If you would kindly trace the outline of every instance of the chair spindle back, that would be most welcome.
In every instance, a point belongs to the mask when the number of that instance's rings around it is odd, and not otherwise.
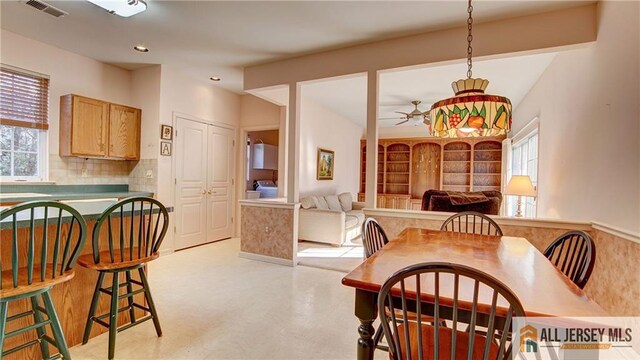
[[[368,258],[389,242],[388,238],[382,227],[380,225],[374,218],[367,218],[362,226],[362,235],[366,258]]]
[[[555,239],[543,253],[554,265],[580,288],[584,288],[590,277],[595,264],[596,251],[595,244],[589,235],[582,231],[570,231]]]
[[[93,252],[95,264],[102,262],[118,263],[146,258],[157,253],[167,231],[169,223],[168,211],[162,203],[155,199],[147,197],[130,197],[120,201],[105,210],[96,222],[93,232]],[[102,228],[106,225],[108,250],[108,259],[101,258],[100,240]]]
[[[486,215],[481,213],[469,211],[467,212],[462,212],[454,214],[445,221],[441,227],[441,231],[450,231],[460,233],[483,235],[491,235],[502,236],[503,232],[497,223]]]
[[[459,359],[460,355],[456,356],[456,350],[466,352],[464,359],[510,359],[512,350],[511,337],[511,321],[514,316],[524,316],[524,310],[519,300],[507,286],[489,275],[467,266],[448,263],[422,263],[409,266],[395,273],[383,284],[378,297],[378,309],[391,357],[396,360],[407,359]],[[441,293],[453,302],[451,327],[442,326],[441,305]],[[478,308],[479,293],[481,286],[483,290],[491,290],[491,306],[487,315],[485,308],[481,314]],[[459,326],[468,327],[468,332],[458,331]],[[413,320],[407,315],[408,310],[416,314]],[[431,346],[427,346],[422,342],[432,340]],[[423,291],[433,295],[426,299]],[[462,288],[474,289],[472,294]],[[447,303],[443,308],[451,308],[451,304]],[[427,321],[422,318],[427,315],[431,317]],[[482,331],[476,331],[479,326],[483,327]]]
[[[10,264],[6,265],[6,260],[0,258],[0,273],[11,268],[11,279],[0,281],[0,291],[8,283],[13,289],[22,286],[31,285],[61,276],[75,265],[86,238],[87,231],[84,219],[78,211],[66,204],[48,201],[33,201],[20,204],[0,212],[0,220],[3,224],[8,224],[10,228],[2,230],[1,248],[7,246],[11,246],[11,257]],[[26,238],[22,238],[20,232],[22,228],[28,229]]]

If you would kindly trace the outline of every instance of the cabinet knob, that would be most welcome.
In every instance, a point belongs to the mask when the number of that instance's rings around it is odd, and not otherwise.
[[[206,190],[202,190],[202,195],[206,195],[207,193],[207,191]]]

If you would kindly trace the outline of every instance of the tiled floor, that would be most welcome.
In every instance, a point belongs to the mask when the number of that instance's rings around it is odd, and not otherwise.
[[[239,244],[238,238],[178,252],[162,257],[149,265],[149,277],[164,334],[162,338],[156,337],[152,322],[147,322],[118,334],[116,349],[116,359],[355,359],[358,321],[353,314],[354,291],[341,285],[343,273],[302,266],[293,268],[238,258]],[[108,338],[106,333],[90,340],[87,345],[71,348],[73,359],[106,359]]]
[[[331,270],[347,273],[354,269],[363,261],[364,253],[364,247],[358,242],[346,244],[340,247],[336,247],[326,244],[303,241],[298,242],[298,254],[299,265]]]

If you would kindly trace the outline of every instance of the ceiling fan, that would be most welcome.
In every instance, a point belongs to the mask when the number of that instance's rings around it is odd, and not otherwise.
[[[408,113],[406,112],[394,111],[405,116],[400,117],[381,118],[378,120],[394,120],[396,119],[404,121],[399,122],[394,125],[400,125],[410,121],[412,121],[416,127],[418,125],[421,123],[430,124],[429,111],[422,112],[418,109],[418,105],[422,102],[419,100],[415,100],[410,102],[415,106],[414,110]]]

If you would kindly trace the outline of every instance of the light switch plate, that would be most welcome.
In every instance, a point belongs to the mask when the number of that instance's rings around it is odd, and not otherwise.
[[[146,179],[147,178],[151,178],[149,179],[153,178],[153,170],[147,170],[145,174]]]

